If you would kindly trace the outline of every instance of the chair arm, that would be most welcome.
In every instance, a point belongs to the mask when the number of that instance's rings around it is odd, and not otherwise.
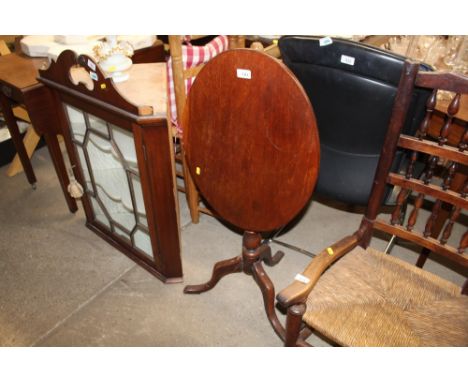
[[[344,238],[322,251],[310,262],[301,275],[304,277],[304,282],[296,280],[277,294],[277,300],[281,306],[286,308],[292,305],[305,302],[310,293],[320,277],[327,268],[337,260],[357,246],[359,240],[357,233]]]

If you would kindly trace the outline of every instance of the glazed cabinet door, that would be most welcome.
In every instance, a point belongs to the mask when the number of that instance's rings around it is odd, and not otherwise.
[[[65,103],[65,111],[68,117],[71,139],[76,151],[84,180],[83,188],[92,210],[93,219],[92,223],[97,223],[131,247],[139,254],[154,260],[153,246],[151,242],[146,213],[133,134],[129,131],[105,121],[91,114],[78,109]]]

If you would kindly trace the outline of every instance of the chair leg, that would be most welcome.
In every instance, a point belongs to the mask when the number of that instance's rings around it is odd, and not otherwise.
[[[31,158],[38,143],[39,143],[40,137],[36,132],[32,126],[30,126],[27,131],[24,137],[23,141],[28,157]],[[23,171],[23,168],[18,154],[16,154],[9,166],[7,170],[7,176],[12,177],[19,173]]]
[[[297,346],[297,342],[299,337],[302,321],[302,317],[306,310],[306,305],[302,303],[298,304],[292,306],[288,308],[286,320],[286,325],[285,346],[290,347]]]
[[[464,285],[463,285],[461,294],[464,295],[468,295],[468,277],[465,281]]]
[[[199,217],[200,213],[199,208],[199,194],[194,182],[192,178],[185,159],[185,156],[182,152],[183,160],[182,158],[183,164],[183,168],[185,187],[186,196],[189,209],[192,221],[196,225],[199,221]]]

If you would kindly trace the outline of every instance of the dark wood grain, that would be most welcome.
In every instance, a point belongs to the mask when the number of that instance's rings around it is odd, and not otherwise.
[[[398,146],[404,148],[412,150],[417,150],[424,153],[429,154],[434,154],[438,156],[444,155],[447,159],[461,163],[468,166],[468,161],[465,155],[461,152],[455,147],[450,147],[440,148],[436,142],[428,141],[421,141],[416,138],[404,135],[401,135],[398,142]]]
[[[460,194],[454,191],[448,190],[443,190],[442,187],[434,185],[426,185],[422,180],[413,179],[407,180],[404,176],[397,174],[391,173],[388,178],[388,182],[393,185],[400,186],[406,189],[410,188],[425,195],[434,197],[448,203],[459,206],[466,209],[468,208],[468,200],[460,196]]]
[[[387,132],[382,149],[371,191],[371,197],[368,204],[366,212],[366,221],[373,222],[380,211],[380,207],[384,197],[387,177],[393,162],[394,156],[396,152],[399,136],[404,124],[411,100],[411,96],[414,86],[414,82],[418,72],[419,66],[415,63],[407,63],[404,68],[401,75],[396,98],[392,109],[392,113]],[[363,247],[367,247],[371,238],[372,225],[367,224],[362,226],[365,231],[362,237],[362,243]]]
[[[242,229],[260,232],[275,229],[290,221],[303,207],[310,198],[317,177],[319,162],[319,147],[315,118],[308,98],[300,85],[287,68],[276,60],[264,54],[250,50],[237,50],[223,53],[216,57],[217,65],[206,65],[199,74],[192,88],[186,105],[183,119],[184,133],[184,146],[192,176],[201,193],[218,215]],[[251,80],[238,78],[236,74],[237,69],[251,70]]]
[[[420,72],[416,80],[415,85],[418,86],[428,88],[444,90],[456,93],[468,93],[468,78],[457,73],[453,72]]]

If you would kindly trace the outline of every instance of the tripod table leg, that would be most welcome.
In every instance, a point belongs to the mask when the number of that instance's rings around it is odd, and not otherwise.
[[[242,256],[237,256],[237,257],[225,260],[219,262],[214,265],[211,279],[207,282],[203,284],[186,286],[184,289],[184,293],[192,294],[201,293],[205,292],[213,288],[219,281],[223,277],[229,274],[233,273],[242,272]]]
[[[265,308],[267,316],[273,328],[279,337],[284,341],[285,337],[285,330],[281,324],[276,314],[275,307],[275,293],[274,286],[272,282],[264,270],[260,260],[252,265],[252,274],[255,280],[262,292],[264,303]]]

